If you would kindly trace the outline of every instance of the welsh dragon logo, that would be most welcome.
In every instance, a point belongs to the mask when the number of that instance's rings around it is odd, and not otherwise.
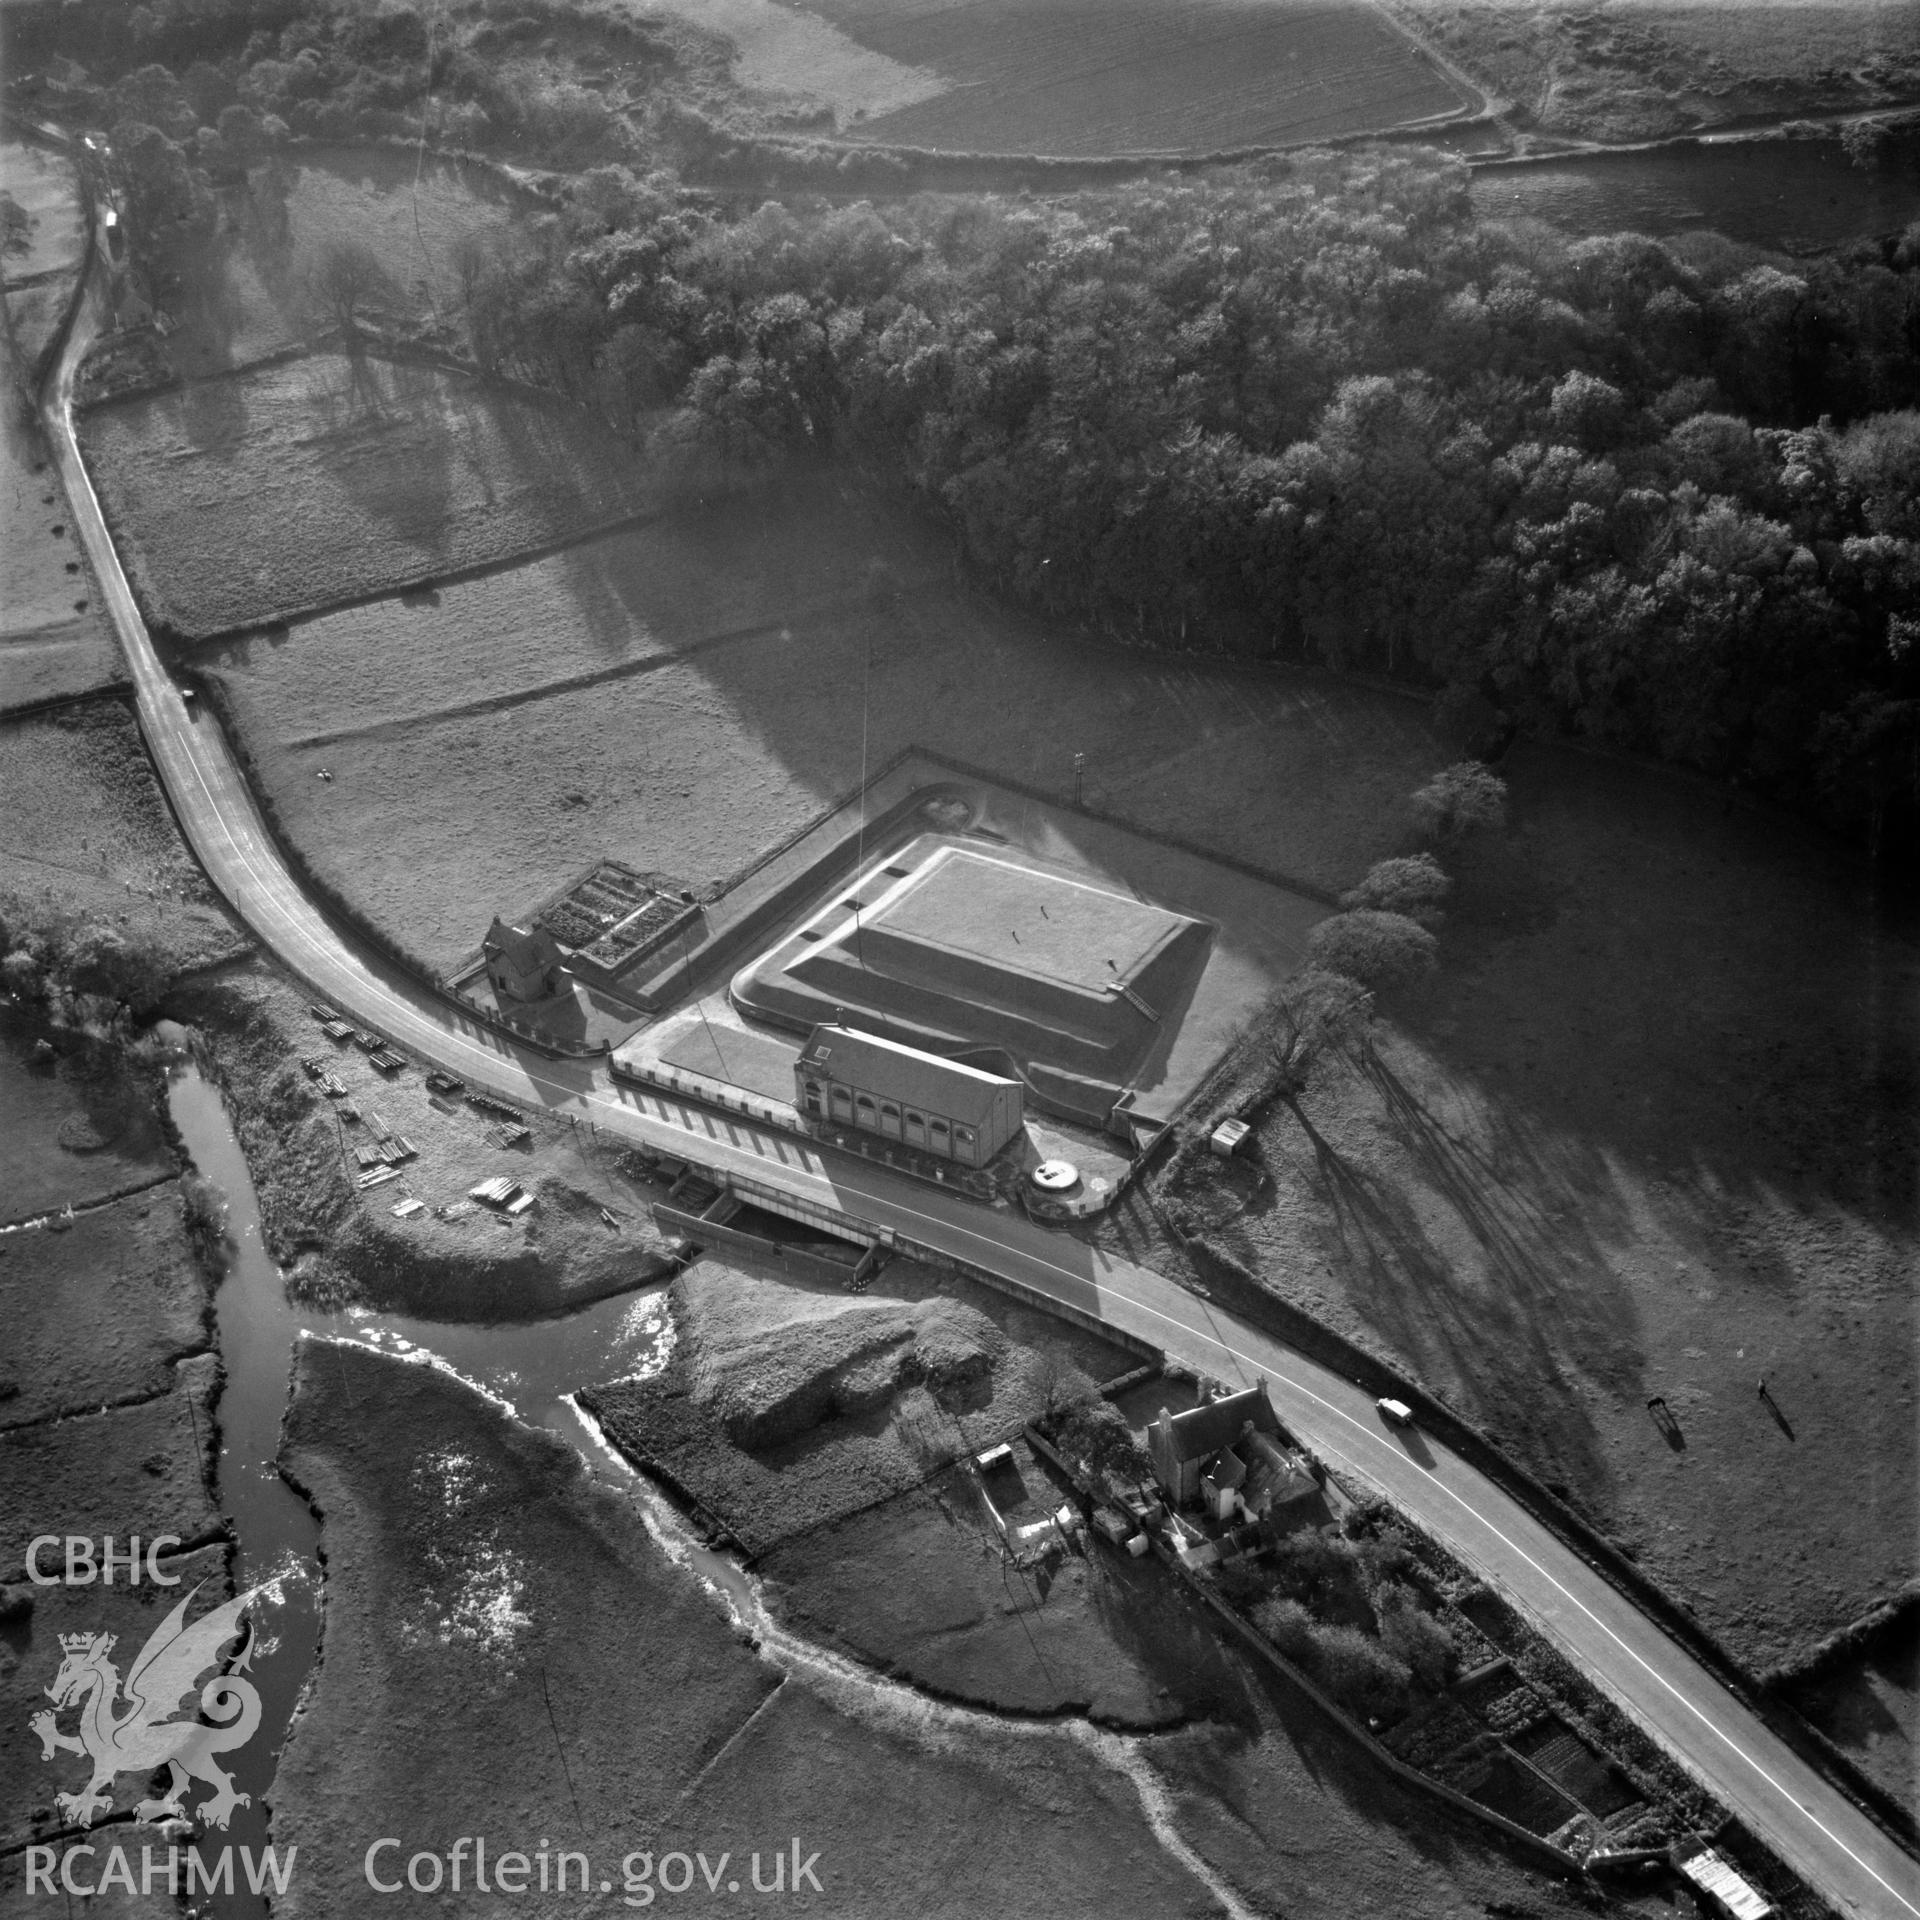
[[[143,1824],[188,1817],[183,1800],[194,1778],[214,1789],[196,1810],[209,1827],[225,1829],[235,1808],[249,1803],[214,1757],[242,1746],[259,1727],[262,1701],[247,1673],[255,1647],[252,1637],[229,1673],[215,1675],[199,1692],[198,1709],[212,1723],[173,1717],[204,1674],[217,1666],[223,1649],[243,1632],[243,1615],[267,1588],[265,1583],[187,1624],[186,1615],[199,1586],[182,1598],[147,1640],[124,1680],[109,1656],[117,1639],[106,1632],[61,1635],[62,1662],[47,1695],[57,1708],[79,1707],[78,1735],[59,1732],[57,1712],[39,1711],[29,1723],[41,1741],[43,1762],[63,1751],[87,1755],[93,1773],[83,1792],[56,1794],[58,1812],[84,1828],[112,1807],[113,1782],[120,1773],[170,1768],[170,1786],[160,1797],[140,1800],[133,1811]]]

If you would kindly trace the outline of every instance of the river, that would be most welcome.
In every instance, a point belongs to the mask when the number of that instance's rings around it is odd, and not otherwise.
[[[260,1847],[267,1843],[268,1799],[278,1755],[320,1644],[322,1625],[318,1522],[275,1467],[295,1341],[302,1333],[362,1339],[395,1351],[425,1349],[514,1408],[524,1419],[550,1428],[591,1456],[604,1458],[596,1433],[567,1396],[582,1385],[663,1364],[671,1329],[660,1289],[603,1300],[561,1320],[493,1326],[444,1324],[360,1311],[329,1315],[289,1303],[281,1273],[265,1250],[255,1192],[220,1096],[192,1065],[180,1065],[168,1080],[169,1107],[190,1158],[227,1199],[231,1265],[215,1296],[219,1348],[225,1376],[218,1408],[221,1441],[216,1495],[238,1541],[234,1578],[238,1589],[271,1581],[279,1603],[260,1609],[262,1638],[250,1673],[262,1697],[262,1732],[235,1756],[232,1769],[239,1790],[253,1798],[215,1843]],[[745,1585],[738,1570],[689,1539],[685,1549],[710,1581]],[[258,1916],[266,1910],[261,1897],[239,1892],[214,1904],[222,1916]]]
[[[237,1536],[236,1586],[272,1582],[280,1604],[262,1609],[264,1634],[251,1673],[262,1695],[261,1734],[233,1759],[236,1785],[253,1799],[210,1844],[260,1848],[268,1843],[271,1785],[281,1749],[320,1648],[324,1628],[319,1524],[275,1468],[295,1341],[303,1334],[361,1340],[397,1353],[427,1354],[508,1405],[520,1419],[545,1427],[574,1446],[595,1476],[623,1488],[664,1551],[699,1578],[774,1665],[800,1678],[844,1713],[934,1744],[969,1733],[1075,1745],[1131,1784],[1153,1839],[1189,1872],[1229,1920],[1254,1920],[1232,1889],[1177,1831],[1170,1793],[1138,1740],[1081,1721],[1027,1722],[932,1699],[793,1634],[768,1611],[756,1580],[732,1560],[703,1546],[653,1485],[631,1469],[571,1397],[583,1384],[653,1371],[665,1364],[673,1337],[663,1286],[654,1285],[551,1320],[490,1326],[430,1322],[357,1310],[328,1315],[289,1303],[282,1274],[265,1250],[253,1185],[219,1093],[191,1064],[181,1063],[169,1076],[168,1103],[189,1157],[227,1199],[232,1263],[214,1298],[223,1366],[217,1494]],[[267,1901],[242,1889],[210,1904],[221,1920],[266,1920]]]
[[[1837,140],[1721,139],[1702,143],[1475,168],[1471,185],[1472,206],[1482,218],[1531,216],[1581,236],[1634,230],[1658,238],[1696,230],[1717,231],[1735,240],[1800,254],[1900,231],[1920,217],[1920,175],[1910,154],[1869,173],[1847,162]]]

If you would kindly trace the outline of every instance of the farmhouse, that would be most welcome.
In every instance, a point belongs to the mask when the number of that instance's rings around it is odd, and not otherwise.
[[[1226,1521],[1241,1513],[1257,1518],[1319,1492],[1303,1457],[1290,1449],[1263,1384],[1211,1399],[1177,1416],[1164,1410],[1147,1430],[1148,1447],[1157,1480],[1171,1503],[1176,1507],[1198,1504],[1215,1520]]]
[[[795,1064],[796,1106],[804,1117],[817,1124],[846,1126],[896,1140],[908,1147],[973,1168],[983,1166],[1022,1129],[1023,1090],[1017,1081],[837,1024],[816,1025]]]
[[[523,1002],[544,998],[558,987],[565,959],[559,944],[544,928],[509,925],[496,915],[483,942],[482,951],[488,979],[498,996]]]

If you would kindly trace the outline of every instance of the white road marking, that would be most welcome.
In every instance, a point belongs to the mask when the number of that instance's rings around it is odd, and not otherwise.
[[[702,1113],[696,1130],[693,1111],[635,1097],[613,1082],[609,1099],[588,1061],[580,1062],[587,1084],[580,1088],[541,1073],[517,1048],[483,1028],[471,1034],[464,1018],[450,1009],[442,1019],[387,984],[332,930],[269,845],[242,844],[230,813],[238,816],[253,843],[267,838],[255,815],[251,795],[214,721],[192,719],[157,659],[101,515],[97,498],[72,434],[70,398],[76,354],[62,364],[57,392],[54,443],[62,474],[76,494],[75,509],[87,547],[105,583],[129,657],[151,741],[179,779],[181,767],[190,772],[206,804],[192,809],[203,835],[210,824],[223,836],[233,858],[218,863],[225,876],[243,875],[250,883],[248,909],[241,917],[260,932],[263,919],[280,929],[280,939],[267,941],[316,991],[345,999],[336,982],[344,979],[360,996],[371,993],[396,1035],[445,1066],[450,1056],[479,1058],[486,1068],[504,1067],[544,1097],[607,1113],[616,1121],[635,1120],[696,1137],[701,1130],[718,1144],[712,1117]],[[1018,1242],[1030,1237],[1009,1221],[999,1241],[951,1217],[930,1214],[850,1179],[830,1179],[825,1160],[801,1147],[798,1179],[838,1203],[844,1195],[875,1204],[893,1215],[919,1221],[943,1235],[974,1243],[1004,1261],[1009,1254],[1025,1265],[1023,1271],[1049,1274],[1092,1291],[1097,1315],[1103,1294],[1272,1379],[1356,1432],[1374,1452],[1413,1469],[1510,1555],[1566,1601],[1733,1756],[1917,1920],[1920,1909],[1765,1766],[1671,1682],[1555,1574],[1438,1475],[1398,1447],[1392,1448],[1352,1415],[1282,1369],[1243,1353],[1217,1334],[1174,1317],[1115,1283],[1123,1271],[1170,1286],[1148,1270],[1106,1259],[1088,1247],[1089,1273],[1078,1273]],[[747,1127],[747,1147],[729,1119],[725,1124],[731,1154],[793,1167],[779,1138]],[[1355,1471],[1376,1482],[1379,1475],[1351,1453],[1338,1450],[1316,1433],[1311,1438]],[[1678,1658],[1698,1671],[1705,1686],[1722,1695],[1726,1691],[1675,1643],[1666,1642]],[[210,783],[203,756],[214,765],[231,797],[223,803]],[[1663,1641],[1667,1638],[1650,1620],[1647,1627]],[[300,905],[298,914],[286,904],[288,895]],[[228,896],[239,910],[238,888]],[[285,949],[308,958],[304,966]]]

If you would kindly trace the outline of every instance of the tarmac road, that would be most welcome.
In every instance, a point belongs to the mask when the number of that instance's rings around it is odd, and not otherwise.
[[[723,1171],[751,1176],[1015,1281],[1147,1341],[1180,1362],[1229,1381],[1267,1380],[1278,1413],[1327,1463],[1377,1487],[1509,1598],[1603,1689],[1842,1913],[1866,1920],[1920,1919],[1920,1866],[1592,1567],[1475,1470],[1424,1436],[1387,1430],[1365,1391],[1211,1307],[1162,1275],[1100,1253],[1069,1235],[815,1149],[806,1141],[612,1080],[603,1063],[559,1060],[512,1045],[342,937],[282,862],[217,722],[187,705],[159,662],[110,539],[71,430],[73,374],[99,324],[99,269],[45,398],[45,423],[75,519],[131,667],[143,732],[186,838],[222,896],[282,964],[360,1025],[379,1029],[423,1059],[502,1096]]]

